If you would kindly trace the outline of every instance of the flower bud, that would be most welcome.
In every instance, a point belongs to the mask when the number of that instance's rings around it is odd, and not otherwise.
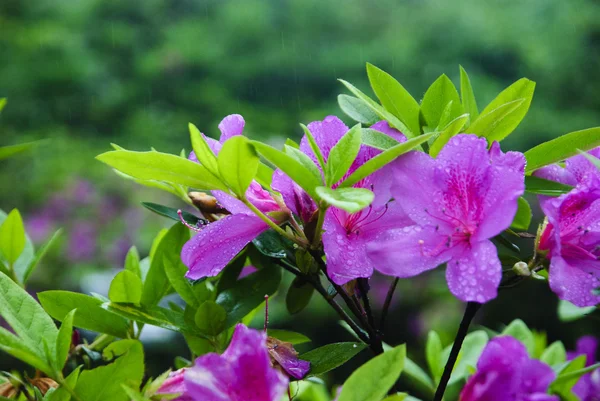
[[[526,262],[520,261],[516,263],[515,263],[512,269],[517,275],[522,276],[529,277],[531,274],[531,270],[530,272],[529,267]]]

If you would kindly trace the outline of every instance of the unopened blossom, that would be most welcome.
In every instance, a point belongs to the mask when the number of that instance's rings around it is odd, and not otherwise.
[[[513,337],[504,336],[493,339],[487,344],[482,353],[477,364],[477,370],[468,380],[460,395],[460,401],[559,401],[559,397],[547,394],[549,386],[556,376],[551,367],[541,361],[530,358],[524,345]]]
[[[304,378],[310,369],[310,362],[302,360],[298,358],[298,352],[296,351],[291,343],[282,341],[272,337],[267,337],[267,347],[274,366],[280,366],[283,372],[292,377],[299,380]]]
[[[210,353],[197,358],[193,367],[187,369],[184,374],[185,394],[190,400],[199,401],[279,401],[286,392],[288,385],[288,378],[278,370],[271,366],[266,343],[266,333],[248,328],[241,324],[237,324],[231,343],[225,352],[221,355]]]
[[[592,177],[579,185],[568,193],[556,198],[551,198],[542,203],[542,208],[548,219],[548,223],[541,235],[538,247],[542,251],[547,253],[546,257],[550,260],[549,281],[551,289],[561,298],[581,307],[595,305],[600,303],[600,296],[594,293],[596,289],[600,288],[600,178]]]
[[[236,198],[221,191],[211,191],[222,209],[227,210],[230,214],[204,227],[191,239],[184,245],[181,255],[182,261],[189,269],[186,275],[189,279],[197,279],[209,276],[216,276],[246,245],[263,232],[269,229],[269,225],[250,210],[246,205]],[[239,115],[229,115],[219,125],[222,134],[219,142],[210,138],[206,138],[208,144],[215,154],[219,152],[224,142],[233,136],[241,135],[244,127],[244,119]],[[264,213],[279,211],[281,207],[266,190],[261,187],[257,182],[253,181],[246,192],[246,199]],[[193,151],[189,158],[194,161],[198,161]]]
[[[600,401],[600,368],[599,368],[581,377],[571,390],[578,397],[580,401]],[[598,345],[598,339],[592,336],[584,336],[577,341],[576,350],[568,353],[568,359],[571,360],[583,354],[586,358],[586,362],[585,366],[588,367],[596,363],[596,357]]]
[[[496,297],[502,273],[502,267],[495,248],[490,239],[509,227],[517,211],[517,201],[524,191],[524,175],[525,157],[519,152],[502,153],[498,143],[494,142],[488,151],[486,139],[472,135],[462,134],[454,137],[448,142],[435,159],[422,152],[412,152],[394,161],[392,196],[407,214],[412,222],[405,227],[389,231],[368,244],[370,256],[381,273],[400,277],[412,277],[447,262],[446,276],[451,292],[461,300],[483,303]]]
[[[324,221],[322,239],[327,262],[327,274],[337,284],[343,284],[360,277],[371,277],[376,266],[367,255],[365,245],[380,233],[391,228],[404,226],[407,222],[406,216],[397,203],[392,201],[389,188],[391,184],[390,170],[385,167],[357,183],[353,187],[370,189],[376,197],[370,206],[356,213],[350,213],[332,206],[327,210]],[[285,174],[276,171],[273,180],[273,189],[281,192],[286,205],[306,223],[313,215],[317,208],[313,201],[295,184]],[[324,120],[310,123],[307,127],[312,134],[326,162],[331,150],[350,129],[336,116],[328,116]],[[341,182],[367,161],[382,151],[362,145],[355,160]],[[391,127],[383,120],[370,127],[402,142],[406,141],[404,135]],[[317,157],[313,152],[305,135],[300,142],[300,150],[311,158],[320,169]],[[340,183],[334,183],[333,188],[337,187]]]

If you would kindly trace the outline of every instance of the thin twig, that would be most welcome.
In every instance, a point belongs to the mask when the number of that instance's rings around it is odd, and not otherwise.
[[[367,279],[363,278],[357,279],[358,286],[363,303],[365,312],[366,312],[370,326],[376,329],[374,318],[368,295],[367,283]]]
[[[380,324],[379,328],[382,333],[385,329],[385,321],[387,317],[393,296],[394,293],[397,285],[399,281],[399,278],[395,278],[388,290],[385,301],[383,306]]]
[[[468,302],[461,322],[454,341],[450,354],[435,394],[433,400],[434,401],[441,401],[442,399],[457,359],[464,340],[468,332],[469,326],[479,308],[483,305],[475,302]]]

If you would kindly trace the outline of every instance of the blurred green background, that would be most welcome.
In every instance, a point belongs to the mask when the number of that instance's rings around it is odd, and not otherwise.
[[[247,119],[246,135],[273,142],[300,138],[299,122],[306,123],[333,114],[341,115],[335,97],[345,91],[337,79],[342,78],[369,92],[364,63],[371,62],[395,76],[418,100],[432,81],[444,72],[457,83],[459,63],[468,70],[481,108],[503,88],[522,76],[537,81],[536,95],[525,121],[502,146],[520,151],[561,134],[600,124],[600,3],[596,0],[466,0],[462,1],[424,0],[270,0],[143,0],[1,0],[0,5],[0,97],[8,97],[8,104],[0,116],[0,146],[47,138],[37,149],[0,164],[0,210],[21,209],[34,242],[40,243],[59,227],[65,227],[62,244],[35,274],[35,288],[64,288],[105,292],[127,249],[134,243],[145,256],[157,230],[169,223],[138,206],[142,200],[178,206],[177,200],[122,180],[93,158],[114,143],[139,151],[153,147],[173,154],[188,146],[187,122],[193,122],[206,133],[215,137],[219,120],[227,114],[240,113]],[[428,328],[438,328],[449,343],[463,308],[449,295],[441,271],[400,285],[390,322],[390,343],[408,341],[413,347],[421,346]],[[559,326],[555,313],[556,300],[543,283],[526,283],[485,306],[478,321],[495,329],[519,316],[554,339],[563,337],[571,347],[577,335],[594,333],[595,319]],[[310,309],[290,318],[279,312],[272,323],[311,334],[318,345],[348,337],[325,306],[315,299]],[[175,341],[150,353],[158,362],[157,369],[170,365]],[[168,338],[162,331],[147,340],[159,344]],[[379,293],[386,292],[386,278],[373,283]]]

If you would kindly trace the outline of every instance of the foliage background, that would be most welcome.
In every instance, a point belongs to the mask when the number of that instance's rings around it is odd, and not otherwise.
[[[125,251],[134,243],[145,256],[158,229],[169,223],[138,206],[142,200],[178,206],[176,200],[125,182],[92,158],[115,142],[127,148],[142,150],[151,147],[174,153],[189,147],[186,124],[191,120],[209,135],[218,135],[217,124],[226,114],[239,113],[245,116],[247,135],[281,144],[285,137],[300,138],[299,122],[307,123],[333,113],[340,115],[335,96],[345,91],[335,79],[344,78],[364,90],[368,89],[364,65],[368,61],[393,74],[418,99],[437,76],[444,72],[457,83],[459,63],[468,70],[481,107],[503,88],[523,75],[537,82],[536,95],[526,120],[502,146],[522,151],[560,134],[600,124],[600,3],[594,0],[492,0],[488,1],[394,0],[363,1],[359,0],[145,0],[141,2],[112,0],[3,0],[0,4],[0,96],[10,100],[0,117],[0,145],[39,139],[49,139],[33,151],[0,164],[0,209],[21,208],[33,240],[39,243],[58,227],[66,228],[61,245],[34,276],[37,289],[65,288],[106,293],[110,280],[122,263]],[[389,343],[409,342],[409,353],[422,360],[418,352],[430,327],[439,330],[447,343],[452,339],[462,308],[448,293],[442,271],[401,284],[389,324]],[[483,309],[478,321],[495,329],[519,316],[537,330],[547,331],[550,340],[561,338],[570,346],[580,334],[600,334],[595,318],[560,326],[556,317],[556,300],[543,283],[530,282],[505,292]],[[312,336],[316,346],[349,336],[316,296],[310,309],[290,318],[284,312],[284,307],[275,301],[272,324],[292,328]],[[170,366],[174,353],[186,351],[165,332],[159,331],[147,336],[153,373]],[[373,281],[373,293],[379,306],[387,288],[386,278]],[[0,360],[0,368],[7,369],[11,363]]]

